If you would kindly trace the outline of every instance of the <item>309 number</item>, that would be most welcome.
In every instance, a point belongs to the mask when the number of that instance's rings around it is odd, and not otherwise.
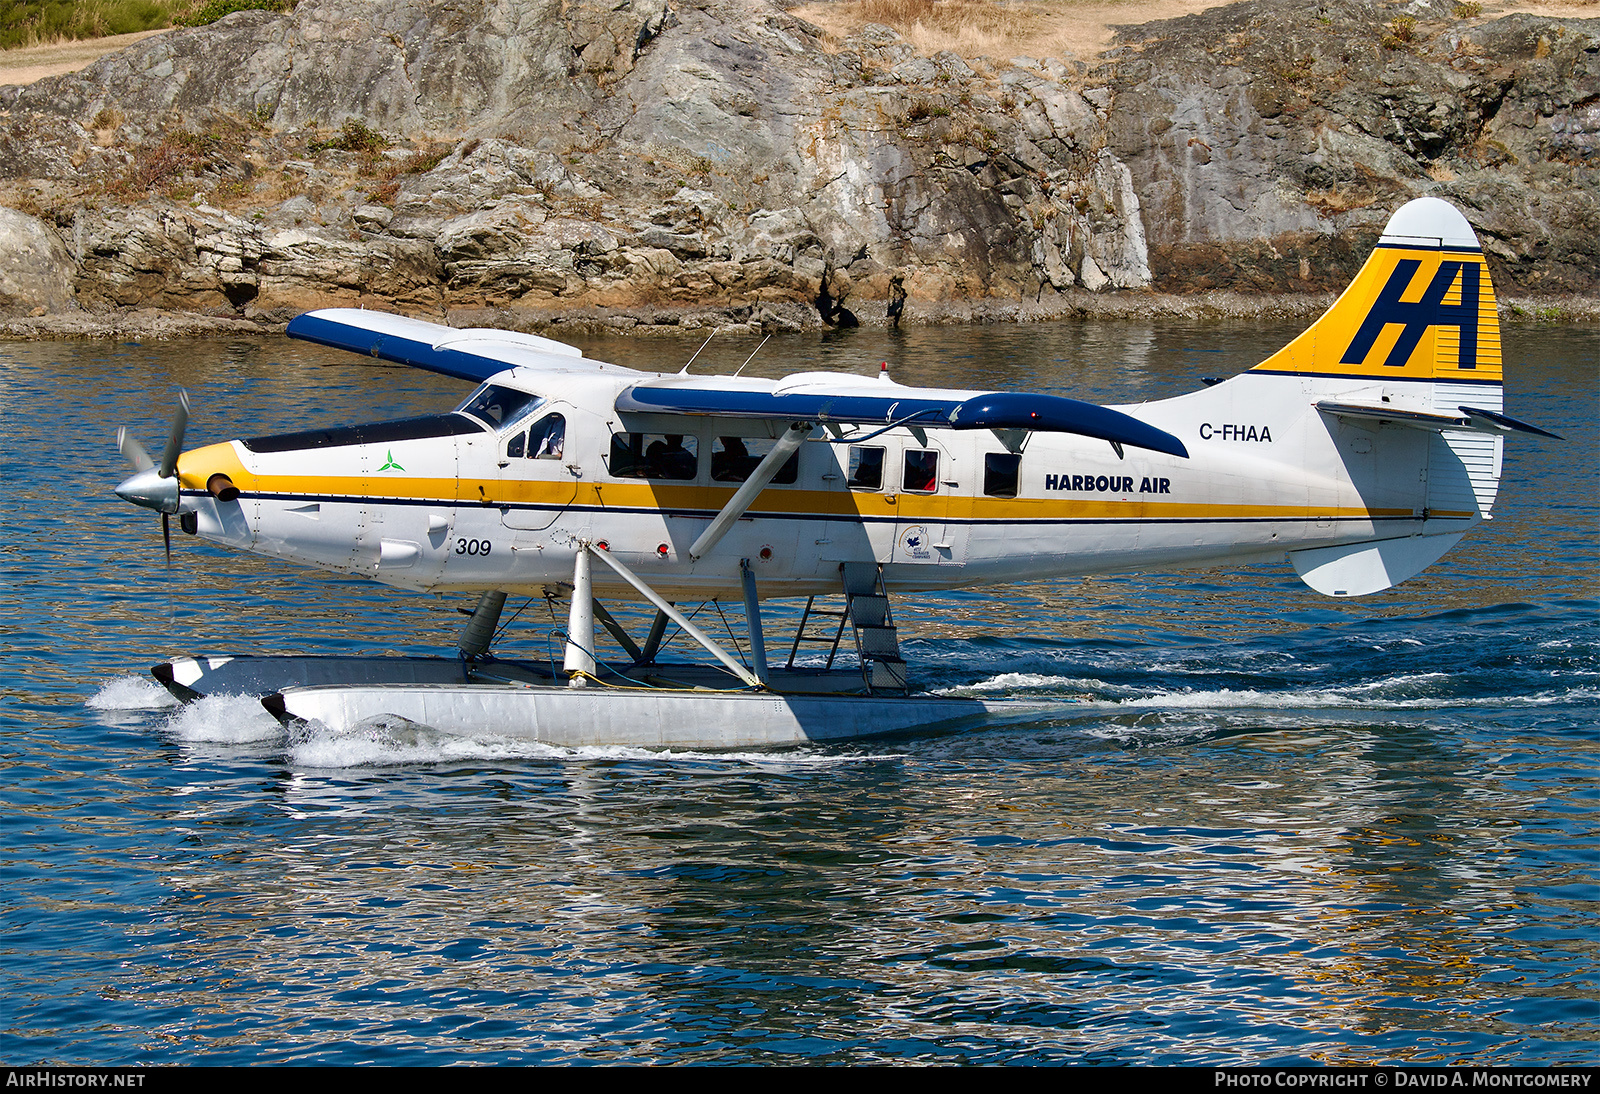
[[[488,540],[458,538],[454,552],[458,555],[485,556],[490,555],[492,548],[492,542]]]

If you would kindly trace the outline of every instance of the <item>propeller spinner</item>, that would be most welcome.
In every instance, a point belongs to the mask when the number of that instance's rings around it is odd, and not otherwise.
[[[171,546],[169,516],[179,510],[179,482],[176,473],[190,408],[187,392],[180,388],[178,392],[178,405],[159,466],[150,457],[146,449],[121,426],[117,433],[118,450],[134,468],[135,473],[117,486],[114,493],[132,504],[156,510],[162,514],[163,535],[170,566]]]

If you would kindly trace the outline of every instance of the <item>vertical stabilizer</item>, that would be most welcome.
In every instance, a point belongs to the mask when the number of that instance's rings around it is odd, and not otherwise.
[[[1502,377],[1500,337],[1494,293],[1480,245],[1465,217],[1445,200],[1422,197],[1403,206],[1391,218],[1374,251],[1346,291],[1322,317],[1294,341],[1256,367],[1257,371],[1385,380],[1436,380],[1498,387]]]
[[[1298,376],[1325,411],[1341,403],[1347,417],[1329,423],[1330,431],[1369,430],[1378,476],[1391,483],[1419,482],[1421,531],[1406,537],[1290,553],[1297,570],[1309,585],[1331,595],[1359,595],[1385,588],[1423,569],[1460,539],[1460,528],[1490,517],[1500,478],[1503,438],[1496,433],[1468,427],[1468,408],[1500,414],[1503,409],[1502,360],[1496,301],[1482,250],[1470,224],[1455,207],[1435,197],[1408,202],[1392,216],[1373,252],[1346,291],[1310,329],[1251,371]],[[1428,436],[1420,445],[1413,431],[1420,426]]]

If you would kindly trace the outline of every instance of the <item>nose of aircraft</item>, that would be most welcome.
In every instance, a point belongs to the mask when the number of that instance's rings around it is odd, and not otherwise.
[[[179,482],[176,475],[162,476],[158,468],[151,467],[137,472],[120,483],[115,489],[116,495],[126,501],[136,505],[168,514],[177,513],[179,506]]]
[[[171,548],[169,516],[179,510],[178,462],[190,407],[187,393],[179,388],[178,403],[159,466],[152,460],[142,445],[123,428],[119,428],[117,435],[118,449],[134,468],[135,473],[116,487],[116,495],[131,503],[160,512],[168,565],[171,560]]]

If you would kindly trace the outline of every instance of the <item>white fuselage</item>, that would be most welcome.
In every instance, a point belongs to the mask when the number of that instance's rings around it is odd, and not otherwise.
[[[600,543],[665,596],[704,600],[739,590],[741,560],[748,560],[763,598],[837,591],[841,562],[881,562],[887,588],[903,592],[1150,568],[1190,568],[1313,547],[1468,528],[1488,504],[1429,510],[1429,446],[1450,454],[1439,437],[1386,425],[1329,420],[1312,406],[1317,397],[1388,398],[1398,406],[1431,398],[1431,385],[1317,380],[1253,373],[1174,399],[1122,408],[1185,442],[1188,459],[1066,434],[1034,432],[1014,451],[992,430],[872,428],[817,429],[799,450],[792,481],[780,475],[716,545],[697,560],[688,551],[787,422],[681,414],[622,414],[613,409],[618,393],[638,376],[579,371],[521,376],[516,369],[491,382],[542,399],[494,428],[466,421],[455,434],[300,447],[237,441],[183,454],[183,511],[192,512],[197,535],[220,544],[414,590],[534,592],[571,581],[578,542]],[[217,472],[228,475],[242,494],[225,502],[203,487]],[[551,414],[562,418],[552,444]]]

